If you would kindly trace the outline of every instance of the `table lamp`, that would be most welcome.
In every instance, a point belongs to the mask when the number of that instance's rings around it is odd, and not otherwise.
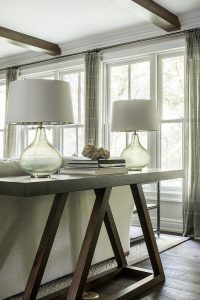
[[[11,82],[9,86],[7,107],[6,122],[11,124],[32,125],[37,125],[36,136],[34,140],[22,153],[20,157],[20,165],[24,171],[34,177],[50,177],[50,175],[56,172],[60,167],[62,162],[62,158],[58,150],[47,141],[44,125],[51,125],[73,123],[73,113],[70,89],[70,85],[67,81],[38,79],[28,79],[26,80],[18,80]]]
[[[131,170],[140,170],[144,167],[147,166],[150,160],[150,156],[148,152],[140,143],[137,131],[153,131],[159,129],[159,119],[157,110],[155,102],[151,100],[121,100],[119,101],[114,101],[113,103],[112,114],[111,131],[129,132],[133,132],[131,143],[121,152],[121,157],[125,159],[127,167]]]

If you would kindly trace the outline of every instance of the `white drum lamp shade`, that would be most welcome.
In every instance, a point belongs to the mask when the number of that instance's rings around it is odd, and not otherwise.
[[[61,124],[72,123],[74,122],[70,88],[70,84],[68,82],[57,80],[33,79],[29,79],[25,80],[18,80],[11,82],[9,86],[7,108],[6,122],[13,124],[37,124],[42,122],[44,124]]]
[[[156,107],[155,102],[151,100],[121,100],[117,101],[113,102],[112,118],[111,131],[133,132],[134,131],[153,131],[159,129],[159,120],[158,113]]]
[[[127,167],[131,170],[140,170],[144,167],[148,165],[150,158],[148,151],[140,144],[138,134],[135,132],[140,131],[154,131],[159,130],[159,118],[155,102],[151,100],[142,100],[121,100],[113,102],[112,114],[111,131],[128,132],[133,132],[131,143],[125,148],[121,154],[121,157],[125,159]]]
[[[70,85],[68,82],[56,80],[36,79],[28,79],[26,80],[19,80],[11,82],[9,86],[6,119],[6,123],[17,124],[38,124],[36,136],[34,140],[22,153],[20,159],[20,164],[24,171],[31,175],[33,177],[48,177],[60,168],[62,161],[62,157],[56,148],[48,142],[43,124],[52,125],[74,123]]]

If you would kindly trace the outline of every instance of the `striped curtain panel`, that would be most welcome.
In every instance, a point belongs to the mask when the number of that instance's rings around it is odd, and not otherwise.
[[[9,124],[5,124],[4,146],[4,157],[7,158],[15,158],[16,156],[16,125]],[[6,98],[7,100],[9,85],[11,81],[17,80],[18,75],[19,71],[18,68],[9,68],[6,74]],[[6,106],[6,111],[7,109],[7,104]]]
[[[98,50],[93,50],[85,53],[85,144],[89,144],[87,143],[94,144],[97,148],[98,146],[99,130],[99,63],[100,59],[99,58],[99,54]]]
[[[184,233],[186,235],[190,235],[200,239],[200,29],[196,29],[187,32],[186,35],[186,96],[186,117],[185,138],[186,142],[185,151],[185,192],[183,202]]]

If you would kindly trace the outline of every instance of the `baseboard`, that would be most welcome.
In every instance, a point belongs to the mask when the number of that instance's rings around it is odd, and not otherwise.
[[[161,220],[161,230],[163,231],[182,233],[183,231],[183,221],[178,219],[170,219],[164,218],[162,219]],[[154,222],[156,222],[155,220]]]

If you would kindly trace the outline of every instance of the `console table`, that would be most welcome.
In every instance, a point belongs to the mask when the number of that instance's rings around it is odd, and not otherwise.
[[[148,211],[141,184],[170,179],[179,178],[184,176],[183,170],[167,170],[150,169],[140,172],[129,172],[128,174],[108,175],[95,176],[63,175],[54,175],[50,178],[38,179],[33,179],[27,176],[20,177],[0,178],[0,194],[26,197],[55,194],[55,197],[48,218],[24,293],[23,300],[36,299],[37,295],[50,253],[65,205],[69,193],[72,192],[86,190],[94,190],[96,197],[77,264],[75,269],[70,287],[57,292],[43,298],[43,300],[57,299],[74,300],[81,300],[83,292],[91,290],[97,291],[100,295],[100,299],[113,300],[119,299],[124,300],[132,299],[136,295],[164,280],[164,273],[153,231]],[[109,198],[112,187],[129,185],[132,193],[140,221],[148,251],[152,267],[152,271],[127,265],[126,259],[123,250],[109,203]],[[111,243],[118,267],[100,274],[87,280],[88,274],[100,231],[103,222],[105,223],[106,229]],[[113,289],[113,293],[108,295],[106,291],[110,282],[111,286],[116,280],[118,283],[118,290]],[[123,287],[121,281],[126,283],[126,287]]]

